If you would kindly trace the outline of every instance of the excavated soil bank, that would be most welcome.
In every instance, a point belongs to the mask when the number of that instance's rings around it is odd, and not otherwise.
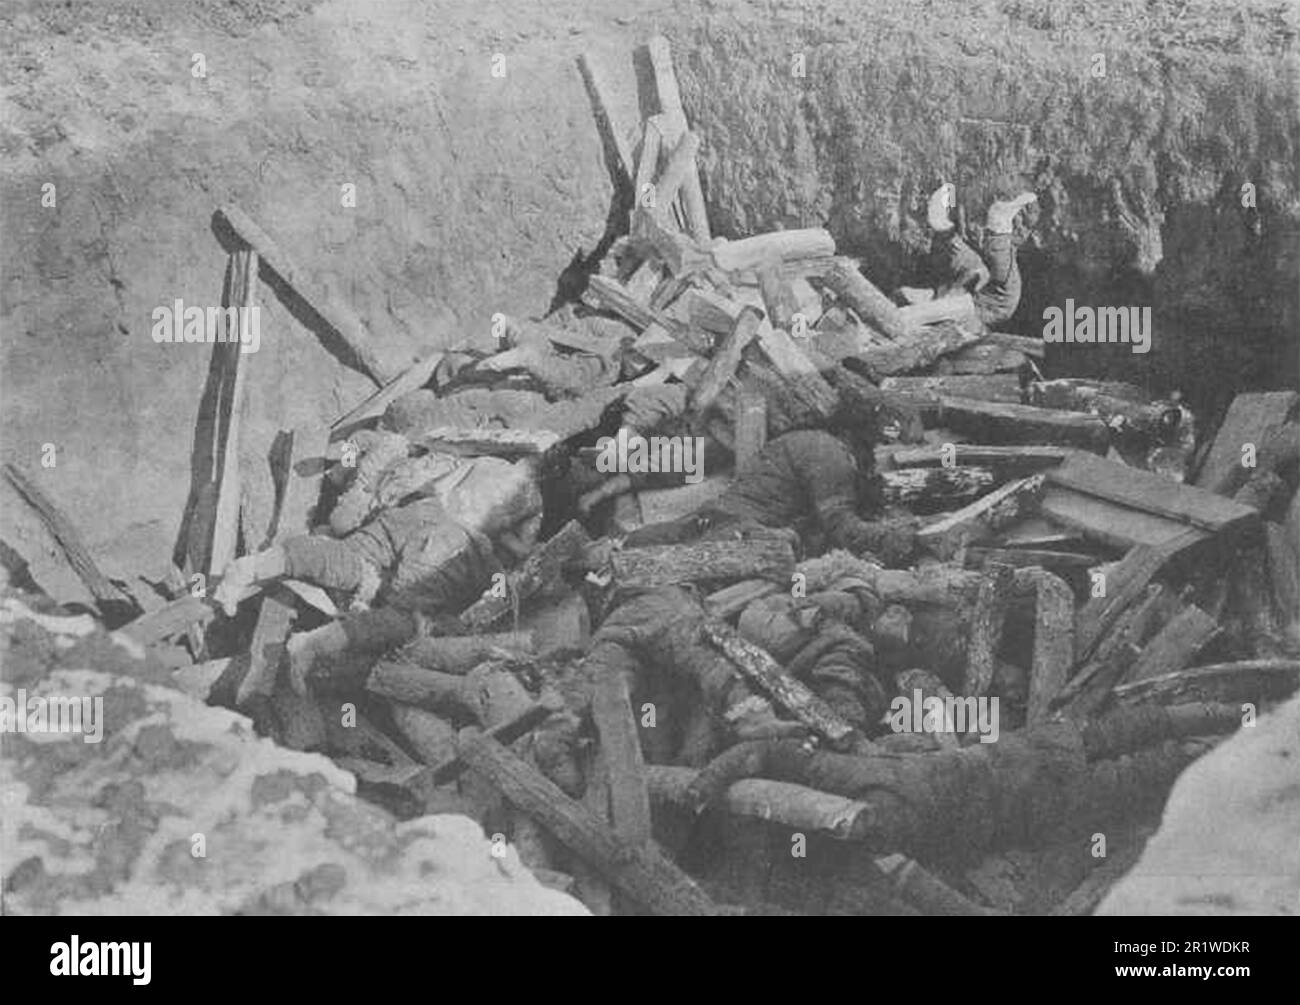
[[[1068,13],[1047,0],[942,6],[913,3],[657,3],[453,4],[354,0],[152,4],[122,0],[9,4],[0,16],[5,34],[3,157],[3,458],[33,470],[56,447],[41,484],[67,511],[108,573],[161,576],[174,547],[190,483],[190,451],[210,350],[151,341],[152,309],[175,301],[211,304],[220,294],[226,253],[212,232],[212,210],[230,199],[244,204],[301,262],[352,305],[377,335],[421,346],[488,341],[491,314],[541,315],[590,267],[618,200],[575,58],[585,50],[618,62],[656,30],[671,37],[688,114],[702,135],[701,166],[714,232],[733,237],[781,226],[824,225],[884,288],[914,273],[923,244],[923,197],[940,178],[956,181],[973,219],[999,190],[1027,184],[1042,192],[1032,240],[1022,252],[1026,294],[1009,330],[1038,335],[1047,303],[1153,305],[1156,333],[1149,356],[1087,347],[1048,361],[1057,372],[1106,373],[1184,390],[1209,418],[1238,389],[1295,385],[1300,221],[1293,11],[1281,3],[1098,3]],[[250,367],[248,443],[263,443],[280,427],[331,420],[370,389],[264,288],[261,349]],[[6,486],[0,536],[30,560],[38,581],[61,599],[83,596],[46,533]],[[254,495],[270,482],[261,456],[248,456]],[[1242,209],[1240,192],[1253,184],[1257,210]],[[503,79],[490,75],[494,54],[507,60]],[[346,184],[356,185],[356,207],[342,204]]]

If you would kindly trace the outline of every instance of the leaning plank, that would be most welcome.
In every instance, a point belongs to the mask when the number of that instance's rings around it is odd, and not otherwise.
[[[97,566],[72,522],[36,485],[22,470],[12,464],[4,464],[4,473],[15,489],[36,512],[44,525],[61,548],[70,566],[99,605],[134,606],[125,593],[111,583]]]
[[[1050,704],[1064,686],[1074,664],[1074,597],[1069,587],[1060,577],[1045,571],[1040,574],[1037,588],[1032,658],[1026,714],[1027,725],[1032,726],[1047,718]]]
[[[620,839],[638,846],[647,845],[651,839],[650,797],[647,787],[646,771],[626,678],[618,668],[598,675],[592,685],[591,713],[603,754],[610,787],[609,796],[610,814],[613,830]]]
[[[300,427],[294,430],[281,433],[280,438],[283,448],[280,456],[283,462],[280,498],[272,539],[276,544],[289,536],[308,533],[311,528],[311,518],[320,496],[321,486],[326,466],[325,459],[328,446],[328,432],[318,427]]]
[[[798,784],[760,779],[743,779],[732,784],[720,798],[719,807],[734,816],[764,820],[801,832],[814,832],[835,840],[848,841],[857,840],[867,833],[872,811],[866,803],[840,796],[822,792]],[[653,804],[691,809],[691,786],[699,772],[687,767],[651,765],[646,770],[651,797]]]
[[[544,543],[535,548],[519,569],[509,574],[505,590],[488,589],[460,618],[464,623],[476,629],[488,626],[534,595],[541,593],[560,583],[565,564],[573,559],[591,541],[580,523],[573,519]]]
[[[1259,659],[1206,665],[1116,686],[1112,694],[1116,702],[1120,706],[1135,705],[1150,701],[1162,704],[1179,704],[1187,702],[1228,702],[1278,700],[1294,693],[1300,686],[1300,659]]]
[[[953,513],[922,528],[916,535],[918,544],[945,561],[951,559],[963,546],[987,539],[999,529],[1033,512],[1043,488],[1043,475],[1035,475],[1011,482]]]
[[[1047,475],[1049,483],[1187,524],[1214,533],[1257,517],[1257,511],[1205,490],[1181,484],[1165,477],[1086,453],[1077,453]]]
[[[1225,415],[1204,462],[1195,480],[1196,485],[1204,490],[1230,496],[1250,474],[1250,469],[1242,467],[1243,445],[1252,443],[1258,448],[1262,446],[1271,428],[1284,424],[1300,399],[1296,391],[1275,391],[1236,395]]]
[[[330,439],[339,439],[347,437],[361,424],[372,418],[383,414],[391,403],[401,397],[424,386],[428,381],[445,355],[443,351],[433,351],[426,354],[402,373],[374,392],[352,409],[331,422]]]
[[[1152,546],[1139,546],[1132,549],[1105,576],[1101,583],[1101,594],[1092,598],[1079,609],[1075,623],[1076,660],[1082,661],[1090,657],[1099,640],[1115,623],[1121,614],[1145,591],[1148,584],[1173,557],[1186,548],[1204,539],[1205,535],[1194,529],[1186,529],[1171,539]]]
[[[857,731],[826,703],[804,685],[787,674],[776,660],[762,648],[746,640],[724,622],[712,619],[704,625],[703,631],[706,639],[724,653],[757,687],[777,704],[814,732],[823,737],[835,748],[851,746],[858,737]]]
[[[660,109],[664,117],[663,124],[664,140],[671,146],[675,146],[686,131],[687,124],[673,67],[669,41],[661,35],[655,35],[648,41],[647,48],[655,82]],[[686,174],[681,191],[681,200],[685,213],[687,228],[695,239],[707,243],[711,238],[701,183],[692,157],[692,169]]]
[[[982,575],[970,621],[965,674],[962,693],[967,696],[981,697],[985,695],[992,683],[998,649],[1001,642],[1007,604],[1014,581],[1014,570],[1009,566],[993,563],[986,567]]]
[[[713,580],[763,578],[789,583],[795,566],[795,556],[789,540],[775,536],[741,541],[722,541],[675,545],[628,548],[613,553],[611,560],[614,584],[621,590],[651,590],[670,585]]]
[[[893,304],[882,292],[863,276],[856,263],[849,259],[841,258],[822,277],[823,282],[844,304],[855,312],[861,320],[892,339],[906,342],[917,333],[918,326],[909,322],[898,307]]]
[[[738,272],[756,269],[770,261],[785,261],[794,259],[817,258],[832,254],[836,246],[829,232],[819,227],[775,231],[720,244],[713,248],[712,256],[717,267],[726,272]]]
[[[1220,630],[1216,620],[1194,604],[1189,604],[1174,616],[1144,648],[1127,674],[1127,681],[1137,681],[1175,672],[1184,669],[1193,658]]]
[[[563,844],[631,898],[658,915],[714,916],[719,909],[691,879],[670,861],[653,842],[640,846],[626,842],[548,779],[496,741],[471,728],[460,732],[456,745],[461,760],[488,779],[515,807],[531,816]]]
[[[400,360],[383,351],[352,309],[327,290],[317,285],[261,227],[237,205],[227,204],[219,210],[234,232],[255,252],[257,257],[281,278],[324,321],[344,340],[365,372],[382,386],[400,376],[409,360]]]
[[[1094,415],[1012,404],[983,401],[940,395],[939,402],[941,409],[937,424],[981,439],[985,442],[1052,444],[1077,447],[1103,454],[1109,446],[1109,433],[1104,423]]]

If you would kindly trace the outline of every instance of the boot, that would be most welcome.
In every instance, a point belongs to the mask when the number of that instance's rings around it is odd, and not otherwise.
[[[1031,192],[1025,192],[1008,201],[997,201],[991,204],[987,213],[986,223],[988,232],[992,234],[1011,234],[1014,217],[1026,206],[1037,201],[1036,195]]]
[[[955,186],[950,183],[944,183],[938,187],[930,197],[928,205],[928,222],[931,229],[938,233],[944,233],[953,229],[953,225],[950,215],[950,211],[955,202]]]

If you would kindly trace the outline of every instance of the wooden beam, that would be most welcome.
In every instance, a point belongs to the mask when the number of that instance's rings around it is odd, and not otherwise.
[[[661,35],[655,35],[647,42],[647,49],[654,76],[659,105],[664,117],[663,124],[664,139],[668,145],[675,147],[688,128],[673,65],[669,41]],[[681,192],[681,199],[689,232],[697,241],[708,243],[711,237],[701,183],[692,157],[692,169],[685,176]]]
[[[735,378],[744,350],[756,336],[763,319],[761,312],[753,308],[747,308],[741,311],[734,325],[705,367],[704,372],[691,393],[690,410],[701,415],[713,405],[725,387]]]
[[[1009,566],[994,563],[987,567],[982,575],[969,625],[966,668],[962,693],[967,696],[982,697],[986,694],[992,683],[998,649],[1001,642],[1005,612],[1014,581],[1014,570]]]

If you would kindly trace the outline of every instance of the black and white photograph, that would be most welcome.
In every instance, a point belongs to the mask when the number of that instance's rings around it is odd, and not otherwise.
[[[0,0],[0,913],[38,939],[21,970],[167,988],[165,939],[207,931],[234,972],[252,943],[278,968],[303,964],[299,917],[868,917],[910,950],[953,943],[981,966],[1011,967],[1035,938],[1076,950],[1099,980],[1162,976],[1214,982],[1263,976],[1269,917],[1300,916],[1300,5],[1275,0]],[[215,935],[197,918],[279,917],[266,928]],[[1003,923],[893,919],[1053,918],[1012,937]]]

